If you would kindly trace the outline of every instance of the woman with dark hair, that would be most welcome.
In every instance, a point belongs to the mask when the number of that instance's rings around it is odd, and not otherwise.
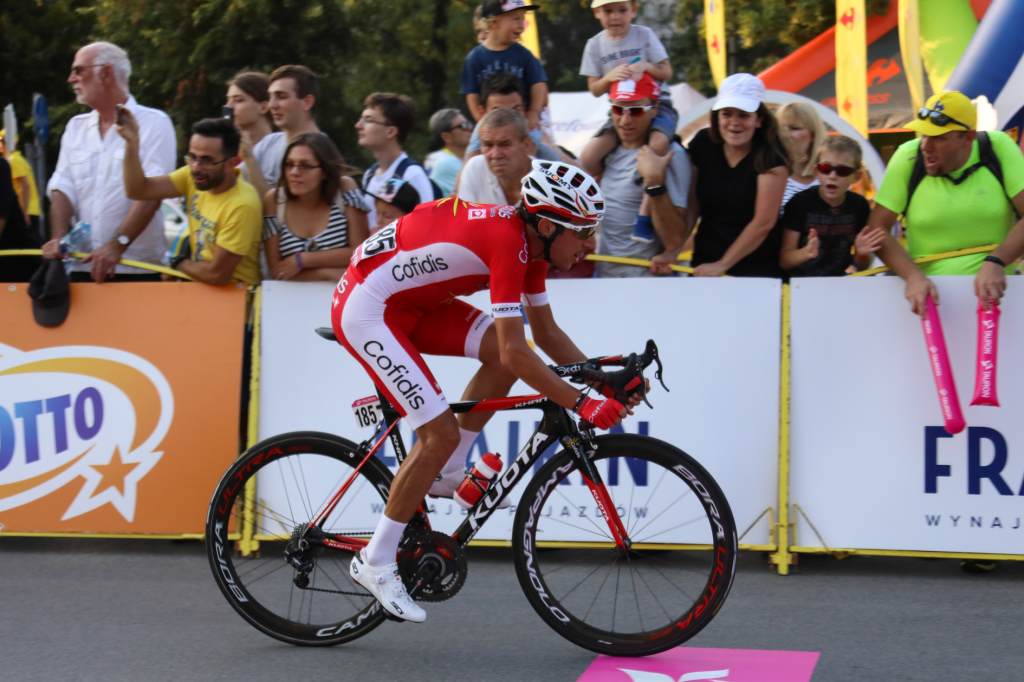
[[[747,73],[733,74],[722,81],[712,113],[710,129],[700,130],[690,143],[688,150],[693,168],[688,213],[688,220],[692,227],[700,217],[700,226],[695,238],[693,261],[695,276],[713,277],[723,275],[755,277],[782,277],[778,262],[781,240],[776,226],[789,173],[789,160],[774,117],[763,103],[765,88],[761,80]]]
[[[292,139],[285,152],[278,184],[264,196],[264,219],[263,238],[268,267],[272,279],[298,281],[336,281],[341,278],[354,250],[368,235],[368,210],[357,184],[345,174],[345,161],[329,138],[319,133],[303,133]]]
[[[250,71],[237,73],[229,83],[225,105],[233,110],[233,120],[241,135],[240,151],[243,163],[242,168],[243,176],[250,182],[248,169],[259,165],[258,143],[273,131],[273,126],[269,111],[269,77],[261,72]]]

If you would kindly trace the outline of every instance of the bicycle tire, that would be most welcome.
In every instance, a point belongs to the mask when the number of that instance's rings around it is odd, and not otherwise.
[[[633,551],[618,554],[606,525],[585,485],[571,485],[577,467],[566,449],[557,453],[533,476],[520,501],[513,526],[513,551],[518,580],[529,602],[542,619],[561,636],[585,649],[612,656],[647,656],[676,647],[699,633],[719,611],[733,583],[738,549],[735,526],[730,507],[719,486],[702,466],[681,450],[650,437],[628,434],[611,434],[595,437],[596,451],[593,458],[634,544]],[[593,535],[589,543],[552,542],[543,554],[536,551],[545,534],[552,538],[554,532]],[[634,603],[619,597],[625,568],[634,591],[636,618],[632,614]],[[614,597],[599,601],[614,572]],[[628,491],[616,481],[624,481],[633,478]],[[587,497],[595,512],[586,515]],[[617,628],[617,621],[636,624]],[[584,578],[565,591],[580,574]],[[564,505],[556,516],[556,503]],[[587,589],[579,589],[594,577]],[[588,599],[598,581],[597,591]]]
[[[286,563],[282,551],[295,527],[308,522],[337,486],[336,479],[346,477],[362,459],[354,443],[334,435],[317,432],[291,432],[263,440],[240,456],[222,477],[214,492],[207,518],[206,547],[210,565],[220,589],[237,613],[260,631],[279,640],[301,646],[334,646],[365,635],[386,620],[383,608],[364,588],[353,583],[348,574],[349,553],[323,548],[314,559],[316,566],[309,576],[311,587],[348,592],[344,596],[299,588],[293,581],[298,572]],[[378,500],[383,508],[393,475],[377,457],[367,459],[346,498],[349,505],[355,500]],[[259,556],[243,557],[232,552],[227,534],[244,523],[243,492],[259,471],[265,472],[249,515],[257,538],[261,538]],[[372,528],[353,530],[338,527],[338,521],[348,508],[344,502],[327,520],[325,530],[369,537]],[[283,495],[288,504],[277,502]]]

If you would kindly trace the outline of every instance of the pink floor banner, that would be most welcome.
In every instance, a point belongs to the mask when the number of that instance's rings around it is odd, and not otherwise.
[[[820,653],[813,652],[699,648],[681,647],[660,654],[644,658],[623,658],[600,655],[580,677],[579,682],[810,682]]]

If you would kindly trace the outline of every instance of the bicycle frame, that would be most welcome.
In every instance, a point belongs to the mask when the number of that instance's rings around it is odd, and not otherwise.
[[[464,548],[497,509],[499,504],[528,473],[539,457],[557,441],[569,451],[607,524],[618,549],[627,551],[631,545],[629,537],[597,469],[586,453],[595,451],[593,429],[580,430],[564,408],[540,394],[454,403],[449,406],[455,414],[531,409],[542,409],[543,416],[539,426],[514,460],[501,472],[474,506],[470,508],[466,519],[451,536]],[[360,444],[359,451],[366,454],[349,477],[309,525],[320,528],[322,537],[309,539],[331,548],[357,552],[369,543],[366,538],[330,534],[322,531],[323,524],[348,490],[363,465],[390,438],[399,466],[408,455],[399,431],[395,428],[402,417],[378,389],[384,419],[371,437]],[[420,510],[426,519],[425,501]]]

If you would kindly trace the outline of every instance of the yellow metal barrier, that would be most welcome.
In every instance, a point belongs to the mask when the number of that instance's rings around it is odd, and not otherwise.
[[[994,244],[989,246],[975,247],[921,257],[913,259],[916,264],[932,262],[945,259],[974,254],[991,252],[999,246]],[[886,266],[874,268],[849,275],[847,276],[870,276],[891,270]]]
[[[775,543],[778,549],[771,557],[771,561],[775,564],[780,575],[788,575],[790,564],[795,563],[789,544],[789,531],[791,524],[789,520],[789,435],[790,411],[790,284],[782,284],[781,356],[780,373],[779,458],[778,478],[779,492],[778,500],[779,508],[778,522],[774,529]]]
[[[604,262],[631,265],[649,268],[652,262],[648,260],[591,254],[586,256],[586,260],[600,262]],[[671,265],[671,269],[674,271],[692,274],[694,268],[685,266]]]
[[[119,264],[148,270],[159,273],[173,276],[191,281],[196,281],[189,276],[180,271],[149,263],[126,259],[119,259]],[[7,256],[43,256],[42,249],[14,249],[12,250],[0,250],[0,257]],[[83,259],[90,254],[74,252],[69,255],[75,258]]]
[[[251,349],[250,380],[250,395],[247,434],[247,448],[254,446],[258,441],[259,400],[261,324],[261,291],[258,287],[254,290],[252,304],[253,336]],[[238,547],[243,556],[248,556],[257,551],[259,544],[254,538],[254,510],[257,492],[256,487],[256,478],[252,477],[246,483],[243,496],[243,509],[241,535]]]

